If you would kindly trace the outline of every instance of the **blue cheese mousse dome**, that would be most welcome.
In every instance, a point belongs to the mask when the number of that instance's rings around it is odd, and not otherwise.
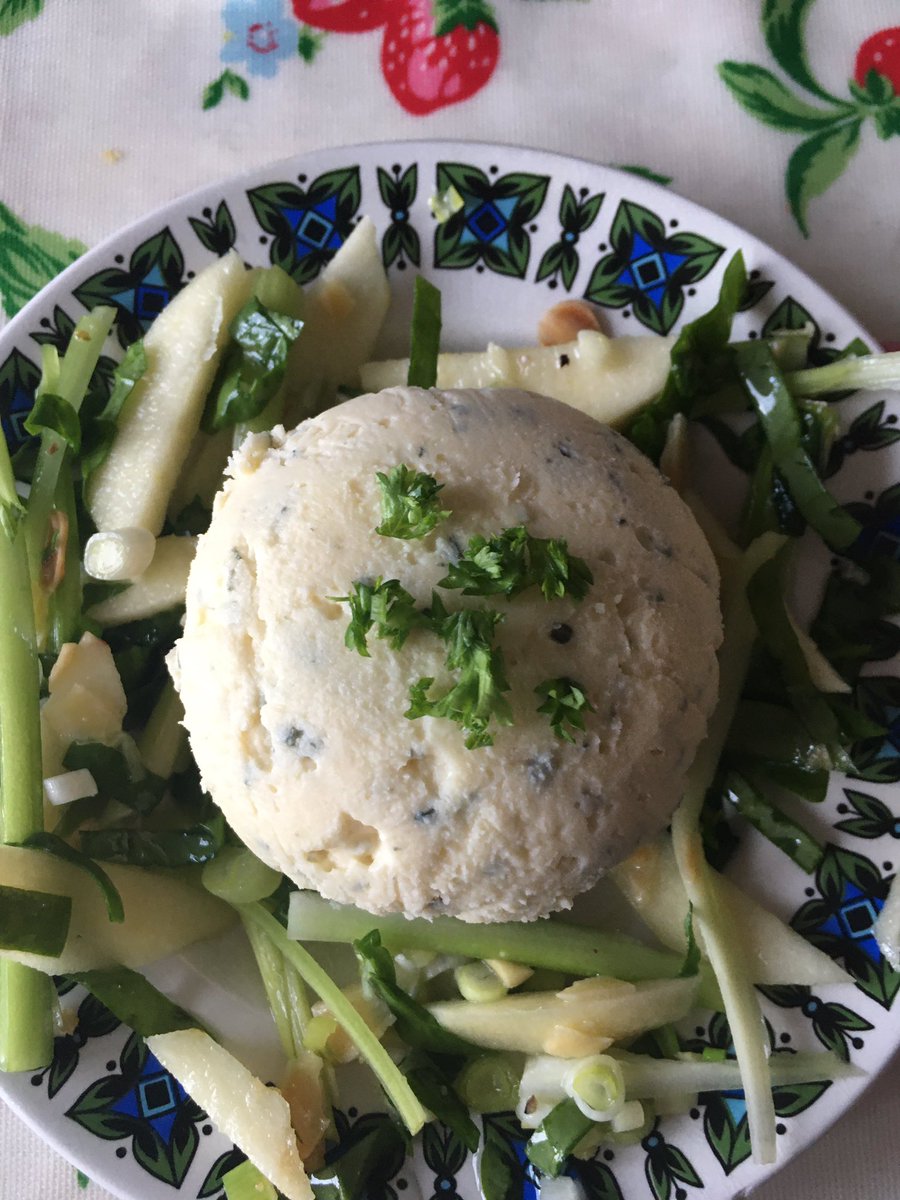
[[[715,561],[689,510],[652,464],[617,433],[558,401],[522,392],[396,388],[350,400],[288,432],[250,435],[234,458],[189,575],[185,629],[170,661],[202,781],[236,832],[258,856],[302,886],[373,912],[455,916],[470,922],[534,919],[560,909],[669,821],[716,698],[720,621]]]

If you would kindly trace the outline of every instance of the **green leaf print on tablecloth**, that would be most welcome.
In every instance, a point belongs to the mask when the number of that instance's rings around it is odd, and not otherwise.
[[[22,24],[39,16],[43,7],[43,0],[0,0],[0,36],[6,36],[12,33]]]
[[[843,99],[826,90],[816,78],[809,63],[805,22],[816,0],[763,0],[761,22],[766,43],[780,70],[814,98],[815,103],[795,91],[769,69],[753,63],[726,61],[719,64],[719,75],[739,104],[758,121],[782,132],[805,135],[788,161],[785,177],[785,192],[794,218],[803,235],[809,237],[808,213],[811,202],[823,193],[842,175],[859,147],[863,128],[871,119],[878,137],[884,141],[900,132],[900,27],[877,30],[856,49],[853,78],[848,82],[849,98]]]
[[[36,226],[28,226],[0,202],[0,299],[3,311],[8,317],[12,317],[43,287],[87,250],[82,243]]]

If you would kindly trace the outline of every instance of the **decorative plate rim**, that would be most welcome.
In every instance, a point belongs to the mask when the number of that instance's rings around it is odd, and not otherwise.
[[[756,236],[702,206],[639,174],[560,153],[495,142],[447,138],[392,140],[326,148],[290,156],[199,187],[134,220],[85,253],[38,293],[0,331],[0,367],[19,341],[31,341],[39,317],[51,312],[61,294],[73,299],[74,281],[84,279],[100,264],[112,260],[119,247],[131,247],[150,232],[177,219],[186,223],[188,214],[222,197],[245,196],[250,188],[305,168],[310,174],[353,162],[373,172],[380,157],[420,163],[423,158],[433,167],[443,158],[513,158],[517,170],[536,169],[555,181],[576,168],[595,179],[616,182],[618,194],[633,193],[637,200],[676,210],[704,230],[712,229],[723,244],[720,251],[742,247],[769,264],[789,295],[798,290],[805,301],[828,304],[830,319],[877,345],[851,313],[810,276]],[[30,1104],[15,1079],[0,1079],[0,1093],[24,1121],[50,1145],[116,1195],[133,1200],[137,1192],[122,1190],[121,1181],[87,1151],[97,1149],[97,1137],[58,1118],[61,1132],[46,1128],[40,1111],[50,1103]],[[739,1186],[728,1174],[717,1176],[706,1194],[725,1200],[769,1177],[829,1129],[865,1091],[890,1060],[883,1058],[852,1091],[849,1101],[828,1104],[824,1123],[812,1128],[809,1119],[790,1139],[790,1150],[773,1167],[757,1168],[744,1162]],[[892,1054],[900,1044],[900,1026],[894,1013],[885,1010],[886,1021],[871,1027],[875,1036],[893,1033]],[[371,213],[382,237],[384,230],[384,213]],[[441,272],[440,263],[430,263],[422,269]],[[703,1134],[687,1130],[691,1144]],[[521,282],[534,285],[538,280],[522,277]],[[836,1094],[849,1088],[834,1084]],[[152,1185],[143,1177],[144,1190]]]

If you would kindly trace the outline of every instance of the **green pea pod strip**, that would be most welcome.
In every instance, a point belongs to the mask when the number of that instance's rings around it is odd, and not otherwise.
[[[847,551],[862,533],[862,525],[843,509],[821,481],[802,443],[802,428],[796,405],[768,345],[762,340],[742,344],[736,348],[737,367],[742,383],[759,417],[768,443],[771,448],[774,466],[783,476],[795,503],[809,524],[836,551]]]
[[[636,415],[626,431],[626,437],[657,463],[664,447],[669,423],[675,414],[681,412],[693,415],[695,404],[702,403],[733,380],[733,352],[729,340],[733,319],[746,293],[747,277],[742,255],[738,251],[725,269],[718,299],[714,307],[683,328],[672,350],[670,374],[660,396]]]
[[[183,1029],[203,1028],[198,1020],[167,997],[138,972],[122,967],[76,972],[71,977],[80,983],[121,1021],[144,1038]]]
[[[745,778],[735,772],[729,772],[725,782],[725,796],[743,817],[797,865],[808,874],[814,873],[823,858],[823,849],[808,832],[790,818],[752,786]]]
[[[555,1178],[561,1173],[569,1156],[578,1144],[593,1128],[594,1122],[580,1110],[574,1100],[567,1098],[555,1106],[526,1145],[526,1153],[530,1162],[545,1174]]]
[[[441,294],[439,289],[419,275],[414,285],[413,310],[407,385],[416,387],[429,388],[436,386],[438,360],[442,322],[441,309]]]
[[[810,676],[809,669],[784,601],[784,572],[787,559],[784,549],[774,558],[761,565],[747,585],[747,598],[761,639],[778,663],[792,705],[814,741],[826,746],[833,768],[844,770],[853,769],[844,745],[839,723],[823,694],[816,689]]]
[[[71,897],[0,885],[0,949],[56,957],[62,952],[66,942],[71,914]]]
[[[26,839],[23,844],[29,848],[41,850],[54,855],[82,869],[93,878],[102,891],[106,904],[109,921],[116,923],[124,922],[124,907],[120,894],[105,871],[85,854],[71,846],[61,838],[53,833],[37,832]]]

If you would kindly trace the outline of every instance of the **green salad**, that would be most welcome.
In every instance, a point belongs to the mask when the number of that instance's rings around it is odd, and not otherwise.
[[[615,426],[674,481],[708,539],[721,570],[724,629],[719,699],[668,833],[613,869],[608,882],[631,904],[645,937],[555,918],[524,924],[376,916],[298,888],[242,845],[200,783],[165,660],[180,632],[187,572],[229,454],[247,435],[298,422],[366,386],[467,386],[497,350],[440,356],[440,292],[418,279],[408,361],[369,363],[390,296],[370,223],[364,221],[306,294],[281,269],[249,270],[231,254],[196,276],[110,374],[97,367],[116,313],[100,307],[79,320],[63,356],[46,346],[26,444],[12,457],[0,448],[0,1069],[30,1072],[51,1062],[57,1005],[53,976],[73,978],[135,1031],[247,1157],[223,1182],[229,1199],[353,1200],[389,1171],[428,1121],[441,1120],[477,1158],[484,1200],[510,1200],[522,1169],[490,1133],[484,1115],[507,1114],[540,1178],[561,1176],[575,1159],[644,1138],[660,1115],[689,1111],[699,1093],[744,1089],[754,1159],[775,1160],[774,1086],[846,1078],[859,1072],[833,1054],[772,1052],[756,985],[853,983],[848,974],[722,875],[740,835],[767,838],[802,871],[815,872],[824,851],[786,796],[822,802],[831,771],[852,770],[853,742],[878,732],[851,700],[872,623],[900,609],[900,575],[824,482],[839,432],[839,399],[853,390],[900,385],[900,362],[856,344],[827,362],[812,361],[810,328],[738,343],[730,335],[749,283],[740,254],[727,266],[716,306],[682,329],[660,374],[635,344],[604,369],[605,335],[586,326],[570,343],[535,347],[510,356],[510,384],[549,391],[571,361],[558,397]],[[508,718],[489,617],[419,611],[398,581],[375,580],[343,595],[347,653],[367,654],[367,637],[400,646],[413,627],[445,639],[458,686],[436,698],[425,678],[412,688],[408,716],[455,720],[473,755]],[[241,923],[250,942],[285,1058],[275,1088],[251,1074],[197,1019],[145,979],[143,967]],[[547,598],[585,591],[591,572],[559,542],[534,538],[523,525],[474,539],[441,586],[487,597],[539,586]],[[444,519],[440,481],[401,464],[384,464],[380,536],[425,537]],[[690,467],[690,427],[702,424],[747,479],[740,520],[727,531],[701,496]],[[364,1062],[382,1088],[391,1118],[342,1147],[333,1122],[345,1063]],[[800,537],[817,536],[838,561],[808,632],[794,620],[786,582]],[[582,727],[590,692],[578,681],[548,678],[534,701],[561,739]],[[679,1024],[701,1008],[726,1014],[734,1054],[690,1053]],[[357,978],[339,982],[321,965],[320,945],[352,946]],[[605,369],[633,381],[605,401]],[[645,339],[659,362],[660,339]]]

